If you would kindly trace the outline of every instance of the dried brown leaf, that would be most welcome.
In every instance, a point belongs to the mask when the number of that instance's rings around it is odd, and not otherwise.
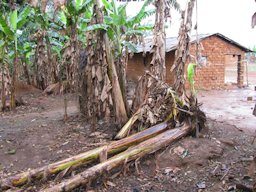
[[[110,82],[109,81],[106,83],[105,84],[102,91],[101,96],[101,100],[102,102],[106,100],[108,98],[109,92],[111,89],[112,88]]]
[[[110,181],[109,182],[108,180],[106,184],[112,187],[116,187],[116,184]]]
[[[151,124],[155,124],[156,120],[153,113],[150,111],[148,111],[147,116],[148,114],[148,119]]]
[[[99,91],[97,87],[95,87],[95,96],[98,97],[99,93]]]
[[[98,81],[101,82],[103,80],[102,73],[100,65],[98,68],[97,66],[96,74]]]
[[[95,66],[92,66],[92,70],[91,68],[92,72],[92,78],[95,78],[96,73]]]

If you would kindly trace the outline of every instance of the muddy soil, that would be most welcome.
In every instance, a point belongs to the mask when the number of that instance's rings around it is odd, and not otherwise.
[[[99,178],[91,184],[90,188],[80,188],[75,191],[132,191],[134,192],[143,191],[212,191],[210,192],[232,190],[236,184],[242,184],[251,187],[256,181],[256,173],[252,163],[256,152],[256,141],[252,145],[253,136],[237,129],[236,124],[231,121],[219,120],[212,117],[207,120],[207,129],[203,130],[199,138],[187,137],[172,145],[156,153],[136,161],[139,168],[135,169],[134,163],[130,163],[108,175],[103,178]],[[98,126],[93,130],[90,126],[79,117],[78,108],[76,104],[76,97],[73,95],[68,95],[68,110],[69,118],[65,123],[63,120],[63,96],[47,96],[38,91],[27,92],[22,95],[26,105],[18,107],[16,111],[4,113],[0,113],[0,177],[3,178],[31,168],[36,168],[57,161],[102,145],[109,141],[117,131],[117,126],[113,125],[106,125],[106,122],[99,122]],[[40,187],[44,188],[55,183],[50,182]],[[31,187],[29,191],[37,191],[40,189]]]

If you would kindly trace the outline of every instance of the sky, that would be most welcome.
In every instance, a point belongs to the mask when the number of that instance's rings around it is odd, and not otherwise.
[[[198,0],[198,33],[213,33],[217,32],[222,34],[246,47],[251,47],[256,46],[256,26],[254,30],[251,27],[251,18],[255,11],[256,13],[256,4],[255,0]],[[175,11],[173,9],[171,13],[172,17],[172,23],[171,28],[167,30],[167,36],[177,36],[180,24],[180,15]],[[135,14],[139,10],[140,6],[134,2],[130,2],[128,8],[128,14]],[[183,8],[185,7],[187,0],[178,0]],[[193,26],[195,23],[195,10],[194,8],[193,21]],[[144,4],[141,1],[140,5]],[[195,30],[191,33],[194,34]],[[151,17],[150,20],[154,20]]]

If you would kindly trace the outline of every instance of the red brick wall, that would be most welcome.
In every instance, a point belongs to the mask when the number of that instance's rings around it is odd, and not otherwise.
[[[244,58],[245,52],[235,46],[216,36],[211,36],[201,41],[202,49],[202,56],[207,56],[207,66],[203,67],[197,67],[195,79],[196,83],[195,85],[197,89],[213,89],[220,88],[224,86],[225,78],[225,55],[241,55],[241,60],[245,59]],[[143,58],[142,53],[133,55],[135,56],[129,60],[127,70],[127,76],[129,80],[137,81],[139,76],[143,75],[144,71],[148,68],[152,56],[149,54],[147,54],[146,58]],[[174,62],[175,55],[174,51],[166,53],[166,58],[167,82],[171,84],[173,83],[173,76],[170,72],[171,67]],[[241,86],[243,83],[243,79],[244,71],[243,62],[241,63],[240,80],[239,85]],[[195,44],[192,44],[190,52],[191,56],[195,56],[195,51],[196,47]]]
[[[219,88],[224,86],[225,78],[225,63],[226,65],[225,59],[226,55],[241,55],[241,59],[243,60],[244,58],[245,52],[235,46],[216,36],[211,36],[201,41],[202,49],[202,56],[206,56],[207,58],[207,66],[205,67],[197,68],[195,80],[196,82],[196,87],[200,89],[201,88],[211,88],[209,89]],[[196,48],[195,44],[192,44],[190,52],[191,55],[195,56],[195,50]],[[240,75],[241,80],[245,79],[243,77],[244,72],[244,68],[242,65]],[[243,83],[243,80],[239,83],[240,87]]]

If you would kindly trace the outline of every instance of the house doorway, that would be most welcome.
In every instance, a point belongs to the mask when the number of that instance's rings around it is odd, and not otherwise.
[[[242,70],[241,55],[231,54],[227,54],[229,55],[225,55],[225,84],[234,85],[242,86],[240,85],[243,84],[243,75],[240,73],[244,70]]]

